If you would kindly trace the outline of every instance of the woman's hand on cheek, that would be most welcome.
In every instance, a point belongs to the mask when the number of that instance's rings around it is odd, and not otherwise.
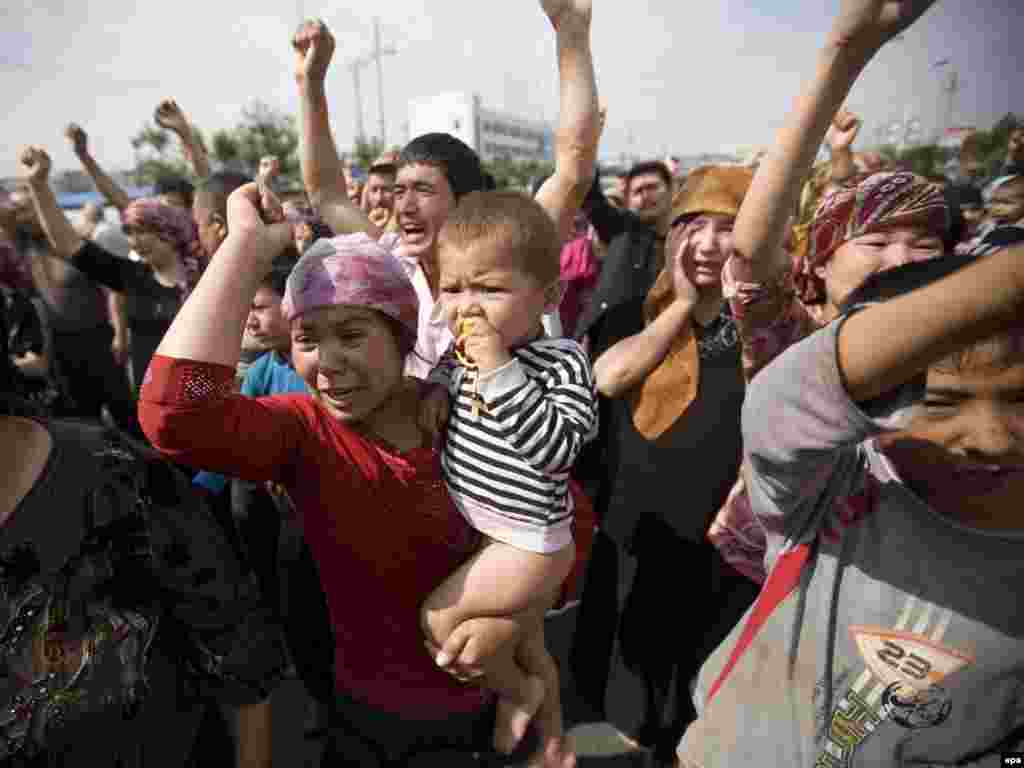
[[[674,294],[677,301],[687,302],[691,305],[696,304],[699,298],[698,289],[686,274],[684,256],[689,240],[685,235],[678,239],[675,251],[672,255],[672,270]]]
[[[273,213],[275,220],[268,223],[264,220],[267,215],[263,209],[261,190],[257,183],[250,183],[239,188],[230,195],[227,202],[228,232],[228,239],[234,241],[238,247],[243,248],[250,259],[268,268],[275,257],[279,255],[293,240],[292,225]]]

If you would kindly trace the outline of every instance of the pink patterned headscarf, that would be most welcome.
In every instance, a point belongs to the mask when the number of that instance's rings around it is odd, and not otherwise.
[[[417,337],[419,301],[412,284],[396,257],[364,233],[318,239],[306,252],[293,269],[288,279],[282,304],[282,311],[289,322],[316,308],[344,305],[360,306],[376,310],[397,321],[403,332],[403,349],[413,349]]]
[[[942,190],[922,177],[909,172],[883,172],[857,176],[841,188],[825,196],[814,214],[805,246],[795,255],[792,278],[800,299],[806,303],[819,303],[825,300],[825,285],[813,270],[829,260],[839,246],[851,239],[891,226],[919,226],[944,239],[950,226],[951,215]]]
[[[142,198],[132,202],[122,213],[122,221],[125,229],[135,229],[154,233],[162,239],[174,245],[185,268],[187,284],[183,286],[183,293],[187,294],[196,284],[206,266],[206,261],[198,237],[198,233],[189,210],[163,204],[156,198]]]

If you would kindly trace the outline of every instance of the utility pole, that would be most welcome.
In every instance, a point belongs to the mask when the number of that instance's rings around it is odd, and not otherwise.
[[[936,141],[941,142],[947,130],[953,128],[956,96],[961,89],[962,84],[957,71],[951,68],[948,75],[943,77],[941,89],[945,97],[940,107],[941,113],[941,123],[938,127]],[[950,64],[950,59],[946,58],[935,62],[932,66],[932,70],[938,70]]]
[[[380,23],[379,18],[374,17],[374,49],[368,57],[376,61],[378,93],[379,121],[380,140],[385,148],[387,143],[383,88],[382,59],[384,55],[397,55],[397,50],[393,47],[383,48],[381,44]]]
[[[366,143],[366,136],[363,118],[361,87],[361,71],[363,67],[375,62],[377,73],[379,119],[379,136],[382,144],[386,146],[386,127],[383,98],[382,58],[387,55],[394,55],[399,52],[393,47],[382,47],[381,40],[379,18],[374,18],[374,45],[372,50],[366,54],[350,61],[349,66],[353,76],[353,85],[356,110],[356,141]]]
[[[353,82],[355,101],[356,139],[357,143],[365,143],[366,136],[364,128],[360,78],[361,68],[369,63],[369,59],[362,57],[351,60],[349,66],[353,76]]]
[[[948,79],[944,84],[943,89],[946,95],[944,128],[949,129],[953,127],[953,123],[955,107],[956,97],[961,88],[961,84],[957,71],[953,70],[950,74]]]

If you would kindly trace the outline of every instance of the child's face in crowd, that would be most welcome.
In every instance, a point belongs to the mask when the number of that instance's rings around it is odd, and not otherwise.
[[[965,234],[970,234],[976,231],[985,215],[985,208],[980,205],[969,204],[965,205],[961,205],[961,212],[967,225]]]
[[[181,193],[177,192],[167,192],[158,196],[158,200],[163,204],[172,207],[184,209],[188,209],[187,201]]]
[[[683,235],[686,239],[683,245],[683,269],[690,282],[699,290],[720,288],[722,268],[733,251],[733,231],[734,217],[720,214],[701,214],[684,225]]]
[[[1014,224],[1024,218],[1024,177],[1019,177],[1013,181],[1005,183],[993,191],[988,203],[988,211],[993,222],[1000,226]]]
[[[943,242],[939,236],[923,228],[911,227],[893,227],[853,238],[839,246],[830,260],[816,269],[816,274],[824,281],[829,304],[838,306],[871,275],[909,263],[927,260],[943,254]]]
[[[1012,364],[993,364],[993,354],[983,347],[964,364],[956,366],[950,361],[934,365],[928,370],[925,399],[915,410],[907,429],[900,433],[893,448],[887,448],[910,483],[920,491],[934,507],[971,524],[996,528],[1024,528],[1024,507],[1018,502],[1024,495],[1024,357],[1017,353]],[[1015,498],[1016,502],[1007,506],[1000,501]]]
[[[522,257],[500,242],[480,242],[463,249],[445,243],[439,255],[440,267],[440,298],[448,325],[454,334],[458,335],[459,316],[471,308],[480,308],[489,323],[500,335],[506,347],[514,348],[530,341],[540,330],[540,319],[548,303],[555,303],[557,287],[546,286],[522,268]]]
[[[267,286],[262,286],[257,291],[252,301],[247,321],[246,330],[253,339],[264,346],[286,353],[290,344],[290,327],[281,312],[282,297],[271,288]]]
[[[394,203],[404,251],[409,257],[422,258],[428,256],[433,252],[440,230],[456,202],[444,173],[437,167],[420,163],[403,166],[399,171],[394,189]]]
[[[383,404],[397,392],[403,376],[403,360],[398,341],[386,318],[375,310],[353,306],[335,306],[313,310],[294,321],[291,328],[292,360],[296,370],[318,398],[337,419],[349,423],[365,422]]]

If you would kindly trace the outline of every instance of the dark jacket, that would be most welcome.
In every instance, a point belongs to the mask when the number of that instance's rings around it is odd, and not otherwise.
[[[612,308],[635,299],[646,296],[662,268],[664,241],[656,236],[654,228],[643,222],[631,212],[613,207],[603,193],[598,176],[583,204],[583,209],[602,241],[608,244],[608,251],[601,269],[601,273],[587,309],[578,321],[574,335],[577,339],[589,334],[592,344],[598,343],[601,335],[604,315]]]

